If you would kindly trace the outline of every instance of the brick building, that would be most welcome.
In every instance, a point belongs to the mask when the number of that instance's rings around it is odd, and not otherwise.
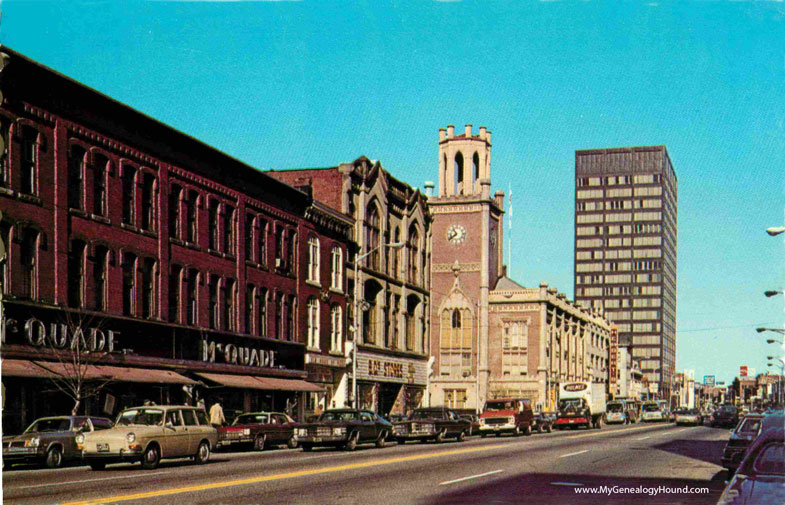
[[[363,156],[352,162],[321,169],[299,169],[269,172],[272,176],[295,186],[312,190],[315,199],[354,219],[354,248],[349,252],[348,293],[357,303],[349,303],[349,310],[360,309],[355,322],[355,314],[350,312],[348,320],[356,330],[350,337],[358,336],[356,368],[357,405],[386,414],[405,413],[420,405],[427,386],[427,368],[429,337],[428,315],[430,304],[430,249],[431,219],[424,196],[417,190],[393,177],[382,165]],[[347,377],[346,385],[336,392],[336,406],[354,402],[351,377]],[[350,364],[352,356],[351,347],[347,346],[345,354]]]
[[[87,400],[82,410],[103,415],[145,400],[176,403],[221,398],[226,410],[289,409],[303,415],[308,394],[328,391],[340,377],[312,372],[319,385],[307,381],[306,353],[328,357],[344,334],[347,293],[344,266],[352,220],[294,188],[5,47],[1,74],[3,101],[0,110],[0,129],[5,148],[0,171],[0,236],[8,251],[1,273],[3,299],[2,380],[6,391],[3,418],[7,432],[20,428],[39,415],[68,413],[73,404],[52,389],[47,376],[64,372],[74,340],[94,348],[88,379],[112,378],[99,396]]]
[[[453,125],[439,131],[439,195],[427,198],[433,220],[432,271],[431,354],[435,358],[434,373],[429,390],[431,404],[480,409],[489,397],[522,396],[555,408],[559,384],[564,381],[583,380],[608,382],[610,324],[598,312],[580,308],[546,284],[534,289],[527,289],[506,276],[503,260],[503,191],[491,195],[491,132],[480,126],[479,135],[473,134],[471,125],[466,125],[464,133],[456,135]]]

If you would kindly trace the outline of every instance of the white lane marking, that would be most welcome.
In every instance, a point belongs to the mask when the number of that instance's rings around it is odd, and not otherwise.
[[[637,440],[644,440],[652,437],[651,436],[651,435],[647,436],[646,436],[635,439]]]
[[[580,451],[563,455],[559,456],[559,458],[563,458],[573,456],[578,455],[589,452],[589,450],[582,450],[584,451]]]
[[[146,476],[169,473],[167,472],[155,472],[153,473],[145,473],[137,475],[124,476],[118,477],[101,478],[72,481],[59,482],[46,484],[33,485],[21,487],[21,489],[28,489],[44,487],[67,485],[68,484],[78,484],[90,482],[96,482],[101,481],[125,479],[146,477]]]
[[[486,476],[503,472],[503,470],[497,470],[485,473],[453,480],[440,483],[440,485],[446,485],[460,482],[472,479],[474,479]]]
[[[551,482],[551,485],[562,486],[571,486],[573,487],[581,486],[585,485],[581,483],[567,482]]]

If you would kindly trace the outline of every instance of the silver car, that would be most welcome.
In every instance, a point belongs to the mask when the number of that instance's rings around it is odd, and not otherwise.
[[[127,409],[120,413],[113,428],[108,430],[77,435],[76,442],[81,449],[84,461],[90,465],[93,470],[102,470],[106,464],[118,462],[140,462],[144,469],[156,469],[161,459],[191,456],[198,465],[207,462],[217,440],[217,430],[209,424],[207,416],[203,409],[189,406],[146,406]]]

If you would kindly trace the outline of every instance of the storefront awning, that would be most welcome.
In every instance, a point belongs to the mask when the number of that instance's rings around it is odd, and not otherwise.
[[[321,387],[303,380],[248,376],[222,374],[206,373],[197,373],[199,376],[228,387],[265,390],[300,391],[323,391]]]
[[[131,368],[100,365],[82,365],[81,368],[70,363],[62,362],[50,362],[4,359],[1,364],[3,376],[9,376],[37,378],[75,377],[80,369],[85,379],[110,380],[120,382],[185,384],[193,385],[197,382],[174,372],[163,370]]]

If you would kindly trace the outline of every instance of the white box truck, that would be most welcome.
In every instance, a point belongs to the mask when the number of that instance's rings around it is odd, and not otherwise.
[[[555,426],[559,429],[569,426],[592,428],[593,427],[598,429],[602,427],[603,418],[606,411],[606,397],[604,384],[585,381],[561,383],[560,387],[559,406]]]

